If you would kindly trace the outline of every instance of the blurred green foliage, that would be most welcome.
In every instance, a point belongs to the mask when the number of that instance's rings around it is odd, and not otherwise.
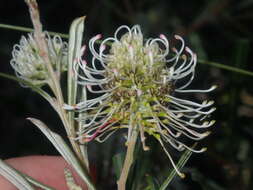
[[[169,0],[77,0],[70,1],[63,0],[39,0],[42,22],[46,30],[64,33],[68,33],[70,23],[75,18],[87,14],[87,19],[85,35],[85,41],[100,32],[105,36],[112,35],[117,27],[124,24],[131,25],[140,24],[145,36],[158,36],[161,32],[170,38],[175,34],[183,35],[191,49],[196,52],[201,60],[218,62],[226,66],[232,66],[253,72],[250,56],[252,51],[253,27],[253,0],[194,0],[190,1],[182,0],[173,1]],[[196,76],[192,86],[196,88],[206,88],[216,83],[219,87],[215,92],[208,94],[208,98],[216,101],[217,110],[213,116],[217,121],[211,135],[199,144],[209,147],[205,154],[193,154],[183,170],[187,175],[185,179],[175,178],[168,189],[173,190],[222,190],[226,189],[233,190],[248,190],[253,189],[253,107],[253,92],[252,85],[253,77],[230,71],[225,70],[206,64],[198,64],[196,72]],[[20,87],[17,83],[1,78],[0,95],[0,108],[1,112],[0,123],[1,130],[0,137],[0,158],[6,158],[31,154],[57,154],[54,149],[42,134],[24,119],[29,116],[33,116],[45,121],[54,130],[64,135],[64,130],[52,109],[37,95],[29,90]],[[123,151],[125,147],[120,132],[104,144],[92,143],[89,150],[91,163],[97,177],[97,183],[100,189],[115,189],[116,174],[114,174],[112,156]],[[171,166],[159,145],[148,138],[149,145],[153,148],[148,152],[143,152],[141,147],[138,151],[138,158],[134,169],[142,172],[142,176],[134,176],[134,179],[141,181],[144,186],[135,186],[136,190],[143,189],[149,185],[161,184],[166,178]],[[0,7],[0,23],[31,27],[29,14],[23,1],[12,1],[2,0]],[[13,73],[10,64],[12,46],[19,41],[21,35],[26,35],[22,32],[0,29],[0,72]],[[182,155],[171,149],[174,158],[178,158]],[[195,99],[200,100],[207,98],[196,94]],[[138,168],[141,164],[142,168]]]

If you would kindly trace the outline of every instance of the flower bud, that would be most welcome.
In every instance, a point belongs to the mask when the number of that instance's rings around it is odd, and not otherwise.
[[[39,48],[35,40],[34,35],[35,34],[31,33],[26,37],[22,36],[19,44],[14,45],[12,53],[12,60],[9,62],[15,71],[16,75],[20,78],[28,81],[35,85],[44,85],[47,81],[48,77],[48,73],[45,62],[42,56],[40,55]],[[54,71],[62,72],[67,70],[67,57],[68,47],[67,43],[62,41],[60,37],[56,35],[51,38],[47,32],[45,38],[48,48],[48,54]]]

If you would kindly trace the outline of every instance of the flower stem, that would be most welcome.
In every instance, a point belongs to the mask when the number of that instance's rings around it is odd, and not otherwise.
[[[132,135],[129,141],[128,140],[127,151],[126,156],[124,162],[120,177],[117,183],[118,185],[118,190],[125,190],[126,186],[126,184],[128,176],[131,166],[133,162],[134,152],[137,139],[138,135],[138,130],[136,129],[134,129],[132,133]]]

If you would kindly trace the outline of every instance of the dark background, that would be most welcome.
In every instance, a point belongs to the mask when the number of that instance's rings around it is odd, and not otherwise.
[[[100,32],[105,36],[113,35],[114,31],[121,25],[126,24],[130,26],[140,24],[145,36],[156,37],[162,32],[172,39],[174,34],[181,34],[193,51],[197,52],[199,59],[219,63],[244,69],[253,72],[251,58],[252,54],[253,22],[253,0],[194,0],[190,1],[186,0],[100,0],[40,0],[41,19],[45,30],[67,33],[72,20],[83,15],[87,15],[84,37],[85,41]],[[187,177],[184,181],[176,177],[169,189],[220,190],[248,190],[253,189],[253,157],[252,153],[253,137],[253,91],[252,87],[253,77],[229,71],[207,64],[198,64],[195,80],[191,88],[206,88],[216,83],[219,87],[214,93],[209,94],[208,98],[216,101],[217,110],[212,117],[218,121],[213,128],[213,133],[199,144],[208,147],[208,152],[201,154],[194,154],[188,162],[183,171],[187,173]],[[65,135],[58,117],[42,98],[29,89],[23,88],[14,82],[0,77],[0,157],[4,159],[12,157],[36,154],[57,154],[53,147],[41,133],[24,118],[31,116],[46,122],[53,130],[61,134]],[[94,142],[90,149],[90,159],[92,164],[97,170],[97,182],[101,189],[115,189],[115,183],[116,179],[112,167],[111,155],[123,151],[123,144],[116,143],[118,136],[101,145]],[[24,1],[2,0],[0,6],[0,23],[30,27],[32,26],[27,8]],[[168,170],[171,166],[161,148],[151,140],[152,151],[148,153],[141,153],[143,161],[149,164],[145,171],[147,175],[156,176],[158,183],[168,174]],[[0,28],[0,72],[14,74],[9,62],[13,45],[19,42],[20,37],[27,33]],[[175,157],[181,156],[175,152]],[[201,98],[196,94],[196,99]],[[145,186],[145,176],[143,182]]]

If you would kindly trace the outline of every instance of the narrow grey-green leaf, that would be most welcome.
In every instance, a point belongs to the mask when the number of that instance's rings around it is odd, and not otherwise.
[[[0,28],[8,29],[13,30],[27,32],[33,32],[34,30],[33,28],[18,26],[14,25],[4,24],[0,23]],[[47,32],[51,35],[57,35],[61,37],[62,38],[67,38],[69,37],[68,34],[66,34],[55,32],[49,31]]]
[[[13,168],[16,172],[25,178],[28,182],[36,187],[38,187],[42,189],[43,190],[55,190],[55,189],[44,184],[43,184],[40,182],[36,180],[30,176],[27,175],[19,171],[14,168]]]
[[[1,73],[0,71],[0,77],[1,77],[15,81],[23,84],[29,87],[34,91],[38,93],[42,96],[48,101],[51,102],[51,98],[49,94],[48,94],[40,88],[41,87],[36,86],[30,82],[26,80],[4,73]]]
[[[69,35],[69,40],[68,59],[68,104],[71,105],[75,104],[76,103],[77,89],[77,77],[78,76],[74,75],[73,66],[74,68],[74,63],[79,55],[81,51],[82,39],[83,35],[84,25],[85,16],[84,16],[74,20],[71,25]],[[71,124],[72,127],[73,125],[74,119],[74,114],[73,112],[69,112],[69,120]]]
[[[25,177],[26,180],[30,183],[37,187],[38,187],[43,190],[57,190],[53,188],[41,183],[42,182],[40,182],[29,176],[22,173],[21,175],[24,177]]]
[[[17,172],[16,171],[16,170],[8,165],[2,160],[0,158],[0,175],[4,176],[7,179],[14,185],[19,189],[26,190],[35,190],[24,177]]]
[[[41,130],[47,137],[59,152],[63,157],[75,170],[78,174],[84,181],[86,183],[90,190],[95,190],[95,188],[93,184],[92,183],[87,171],[82,167],[79,161],[76,157],[72,151],[62,138],[61,136],[51,131],[44,123],[37,119],[32,118],[28,118],[28,120],[29,120]]]
[[[71,25],[69,33],[69,39],[68,60],[68,87],[67,85],[68,91],[68,104],[71,105],[76,104],[77,98],[77,77],[74,73],[74,68],[77,57],[80,57],[81,50],[84,25],[85,16],[84,16],[74,20]],[[79,145],[87,170],[89,166],[87,151],[87,146],[85,145]],[[68,115],[69,123],[72,129],[73,129],[77,130],[74,124],[74,120],[75,114],[74,112],[69,112]],[[81,98],[85,100],[86,98],[86,94],[82,94]],[[80,130],[80,127],[81,123],[80,122],[78,127]],[[78,68],[75,69],[78,71]]]
[[[184,166],[190,157],[192,153],[193,152],[189,150],[185,150],[185,151],[181,157],[180,158],[176,166],[179,169],[177,170],[181,170]],[[167,187],[175,176],[177,175],[177,173],[175,169],[173,169],[170,173],[166,180],[164,182],[161,186],[159,190],[166,190]]]
[[[216,62],[215,62],[199,59],[198,58],[198,63],[203,64],[209,65],[213,67],[216,67],[217,68],[226,70],[237,73],[244,75],[247,75],[253,77],[253,72],[239,68],[227,65],[228,64],[224,64]]]

